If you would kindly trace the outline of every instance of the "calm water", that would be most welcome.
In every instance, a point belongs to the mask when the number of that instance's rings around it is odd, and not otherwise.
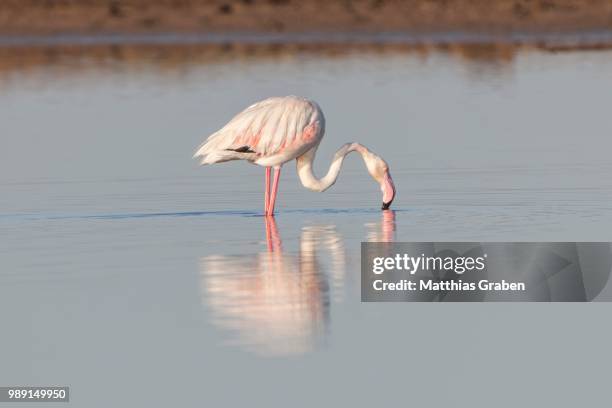
[[[263,405],[268,406],[373,406],[412,403],[430,407],[470,397],[472,406],[576,405],[609,399],[607,374],[612,363],[609,304],[360,304],[359,299],[359,242],[367,240],[612,241],[612,163],[611,159],[612,51],[554,53],[534,50],[358,51],[346,53],[304,51],[227,53],[199,59],[197,50],[174,59],[118,49],[101,55],[77,52],[51,58],[17,54],[0,66],[0,245],[0,384],[70,385],[72,405],[90,407]],[[275,221],[263,219],[263,169],[240,162],[199,169],[191,159],[195,146],[242,108],[269,95],[297,94],[317,99],[327,116],[327,132],[314,165],[322,175],[336,148],[346,141],[360,141],[389,161],[398,191],[394,212],[381,213],[379,189],[366,173],[359,156],[349,157],[338,183],[325,194],[311,193],[299,185],[292,162],[283,169]]]

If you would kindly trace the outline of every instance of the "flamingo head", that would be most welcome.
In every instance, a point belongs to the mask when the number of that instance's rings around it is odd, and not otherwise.
[[[369,173],[380,185],[382,193],[382,210],[388,210],[395,197],[396,191],[394,183],[390,173],[389,167],[385,160],[379,156],[361,146],[355,149],[358,150],[362,155],[366,164]]]
[[[384,173],[383,177],[383,181],[381,183],[381,190],[383,194],[383,199],[382,210],[387,210],[390,206],[395,197],[396,192],[395,187],[388,168]]]

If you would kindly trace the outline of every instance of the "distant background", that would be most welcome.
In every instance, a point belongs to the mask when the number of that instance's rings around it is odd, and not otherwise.
[[[507,32],[512,30],[557,32],[561,30],[599,30],[609,28],[612,21],[612,3],[604,0],[350,0],[344,1],[300,0],[3,0],[0,5],[0,34],[116,33],[189,32],[222,32],[231,31],[254,32],[354,31],[470,31]]]

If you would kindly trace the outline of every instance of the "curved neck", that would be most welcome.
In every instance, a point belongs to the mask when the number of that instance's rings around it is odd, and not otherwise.
[[[333,185],[337,179],[345,157],[349,153],[353,151],[358,151],[363,156],[369,151],[363,146],[356,143],[347,143],[340,148],[335,154],[329,169],[326,175],[319,179],[315,176],[312,168],[317,146],[306,152],[296,160],[297,166],[297,172],[303,186],[311,190],[320,192],[324,191]]]

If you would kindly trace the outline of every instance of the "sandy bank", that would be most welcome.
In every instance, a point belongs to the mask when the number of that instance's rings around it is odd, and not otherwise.
[[[359,0],[340,1],[306,0],[117,0],[1,0],[0,5],[0,35],[41,35],[67,33],[94,34],[98,33],[223,32],[281,32],[342,31],[483,32],[558,32],[612,29],[612,1],[606,0]]]

